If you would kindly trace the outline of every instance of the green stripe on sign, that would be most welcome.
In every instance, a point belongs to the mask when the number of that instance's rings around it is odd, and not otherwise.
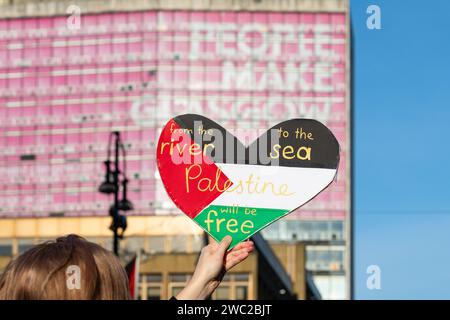
[[[289,210],[283,209],[258,208],[250,207],[225,206],[217,205],[210,205],[198,214],[194,219],[199,225],[218,241],[227,235],[231,235],[233,239],[230,248],[233,247],[241,241],[249,237],[265,226],[289,212]]]

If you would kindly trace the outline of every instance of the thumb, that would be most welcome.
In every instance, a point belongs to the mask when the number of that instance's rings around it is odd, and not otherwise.
[[[224,255],[226,251],[230,245],[232,241],[232,237],[228,235],[224,237],[219,244],[218,250],[216,251],[222,255]]]
[[[217,244],[217,242],[212,236],[208,235],[208,243],[211,244]]]

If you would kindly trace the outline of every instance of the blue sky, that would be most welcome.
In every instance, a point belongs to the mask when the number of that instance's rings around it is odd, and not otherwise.
[[[351,16],[354,39],[354,121],[355,138],[354,145],[355,247],[355,298],[360,299],[450,299],[450,141],[450,0],[418,1],[413,0],[379,1],[352,0],[351,5]],[[366,270],[369,265],[378,265],[381,269],[381,290],[369,290],[366,285]],[[381,30],[370,30],[366,27],[367,7],[373,3],[381,8]]]

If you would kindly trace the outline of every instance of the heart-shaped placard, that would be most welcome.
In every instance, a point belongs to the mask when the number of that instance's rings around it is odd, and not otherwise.
[[[184,114],[171,119],[162,130],[157,147],[157,162],[161,178],[168,194],[177,206],[216,240],[220,241],[227,234],[233,238],[230,249],[270,224],[308,202],[327,187],[335,179],[339,162],[339,144],[330,130],[318,121],[309,119],[293,119],[282,122],[274,126],[246,147],[233,135],[212,120],[197,114]]]

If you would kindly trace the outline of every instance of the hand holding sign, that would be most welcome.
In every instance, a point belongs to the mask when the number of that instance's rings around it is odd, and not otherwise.
[[[306,203],[327,187],[333,180],[336,174],[339,161],[339,144],[331,131],[318,121],[307,119],[293,119],[278,124],[270,129],[247,147],[225,129],[213,121],[200,115],[186,114],[171,119],[163,129],[157,147],[157,160],[161,178],[169,195],[176,205],[215,239],[219,241],[228,234],[233,238],[230,248],[287,214]]]
[[[228,252],[227,251],[232,240],[231,236],[227,236],[219,243],[210,237],[209,244],[202,249],[193,275],[190,279],[186,286],[176,297],[178,300],[191,299],[205,299],[211,295],[214,290],[218,287],[226,272],[244,260],[253,250],[253,241],[247,241],[240,243]]]

